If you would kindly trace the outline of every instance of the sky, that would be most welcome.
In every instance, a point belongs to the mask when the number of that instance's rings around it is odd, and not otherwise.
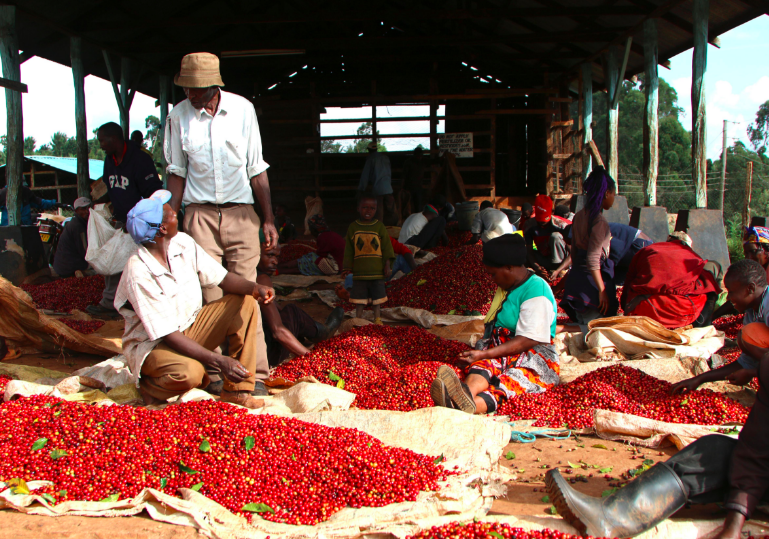
[[[766,60],[769,56],[769,16],[764,15],[721,36],[721,49],[710,46],[708,50],[708,67],[706,76],[707,140],[708,158],[719,158],[721,150],[723,119],[729,120],[728,134],[731,139],[740,139],[748,145],[746,127],[753,121],[759,105],[769,99],[769,73],[766,69]],[[28,85],[29,93],[23,95],[24,135],[36,138],[38,147],[49,140],[55,132],[61,131],[71,136],[75,135],[74,90],[70,68],[34,56],[21,66],[21,81]],[[89,135],[95,128],[109,121],[119,122],[119,113],[110,81],[88,76],[85,82],[87,120]],[[659,74],[678,91],[680,105],[686,110],[681,120],[686,129],[691,130],[691,50],[671,58],[671,70],[659,67]],[[145,118],[150,115],[160,116],[154,98],[137,93],[130,112],[130,129],[146,131]],[[383,122],[377,125],[381,134],[427,132],[429,128],[426,122]],[[428,107],[391,107],[377,107],[377,116],[428,116]],[[323,118],[363,118],[370,114],[370,108],[329,108]],[[406,136],[402,139],[383,139],[390,150],[410,150],[420,143],[427,146],[427,139]],[[359,123],[325,124],[322,129],[323,136],[354,134]],[[6,132],[5,100],[0,98],[0,135]],[[437,131],[443,133],[443,121]]]

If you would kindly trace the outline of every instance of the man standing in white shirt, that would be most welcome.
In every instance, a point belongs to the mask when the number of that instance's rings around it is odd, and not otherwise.
[[[259,127],[253,105],[243,97],[220,90],[223,84],[219,71],[219,59],[211,53],[194,53],[183,57],[180,71],[173,82],[183,88],[187,99],[174,107],[167,119],[164,150],[168,166],[168,190],[172,193],[171,206],[176,211],[185,203],[184,229],[206,252],[219,262],[224,258],[228,271],[254,282],[260,254],[259,230],[261,223],[268,248],[278,242],[278,234],[274,224],[267,173],[268,164],[263,159]],[[221,288],[204,289],[204,302],[209,303],[222,297]],[[260,220],[253,207],[256,197],[261,207],[264,223]]]
[[[494,208],[492,202],[488,201],[483,201],[480,205],[480,210],[473,220],[471,227],[472,236],[467,244],[477,244],[479,237],[484,243],[496,237],[515,232],[515,228],[510,222],[506,214],[499,210]]]

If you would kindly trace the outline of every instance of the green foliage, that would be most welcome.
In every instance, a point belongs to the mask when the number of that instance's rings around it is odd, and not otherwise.
[[[765,155],[769,141],[769,100],[768,100],[760,106],[756,114],[756,118],[754,124],[748,125],[747,132],[752,145],[760,155]]]
[[[330,140],[325,140],[321,141],[321,153],[368,153],[368,145],[372,139],[373,127],[372,122],[367,122],[360,125],[355,133],[359,138],[354,139],[352,144],[344,146],[340,143]],[[378,152],[386,152],[388,148],[378,140]],[[377,129],[377,135],[381,134]]]
[[[741,217],[739,216],[735,216],[727,220],[726,226],[726,230],[728,249],[731,263],[733,263],[745,257],[742,244],[743,232]]]

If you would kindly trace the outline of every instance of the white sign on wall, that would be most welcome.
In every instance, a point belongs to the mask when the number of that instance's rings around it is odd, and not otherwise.
[[[439,147],[441,151],[449,151],[459,158],[473,158],[473,133],[445,133],[438,135]]]

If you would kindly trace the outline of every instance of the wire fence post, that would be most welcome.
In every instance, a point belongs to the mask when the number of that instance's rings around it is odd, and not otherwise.
[[[747,166],[746,173],[746,183],[745,202],[743,214],[743,227],[748,227],[750,224],[750,206],[752,190],[753,162],[749,162],[745,165]]]

